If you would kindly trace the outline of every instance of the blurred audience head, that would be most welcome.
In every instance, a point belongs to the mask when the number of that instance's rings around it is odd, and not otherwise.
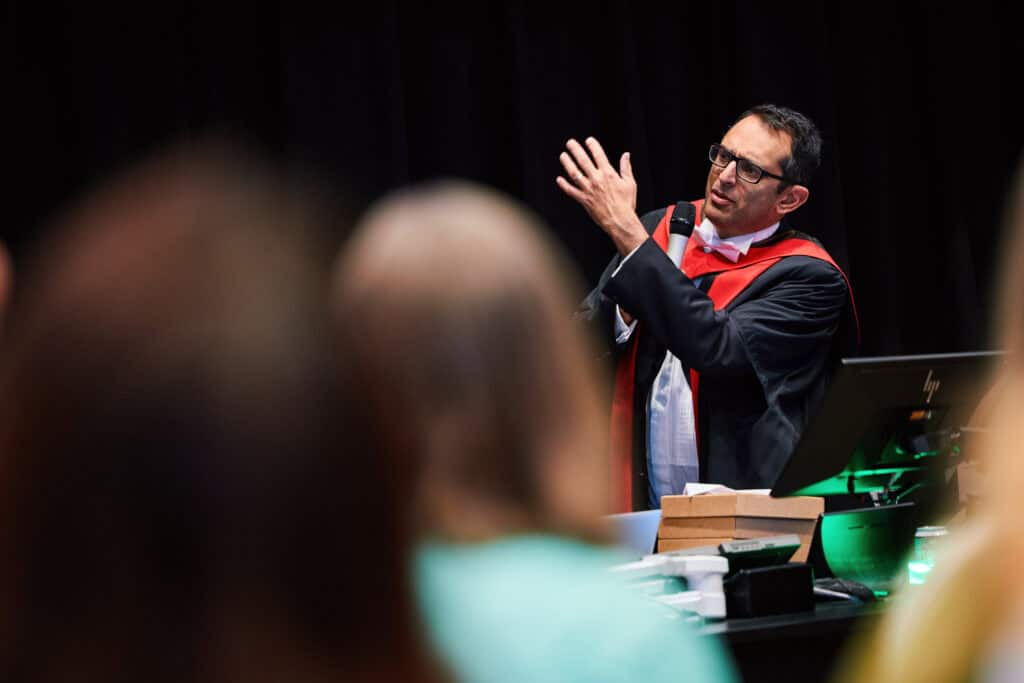
[[[395,513],[402,482],[361,445],[348,420],[326,306],[335,235],[343,229],[310,189],[286,182],[267,168],[222,147],[180,149],[135,169],[94,194],[61,221],[31,263],[9,324],[0,374],[0,674],[2,680],[217,680],[418,680],[427,669],[416,644],[405,574],[407,539]]]
[[[996,314],[992,322],[992,335],[998,348],[1005,350],[1005,357],[994,370],[992,385],[972,419],[972,425],[983,431],[976,443],[968,442],[973,452],[968,454],[986,469],[987,493],[980,502],[985,524],[1012,526],[1005,531],[1015,531],[1017,520],[1024,518],[1024,460],[1020,457],[1024,436],[1024,422],[1019,418],[1024,406],[1024,162],[1018,168],[1013,190],[1006,200],[1002,237],[1000,285]],[[1011,545],[1021,545],[1019,559],[1024,564],[1024,541],[1015,541]]]
[[[1020,680],[1024,670],[1019,644],[1024,637],[1024,590],[1019,579],[1024,563],[1024,540],[1019,530],[1024,514],[1024,356],[1024,166],[1020,167],[1014,192],[1008,198],[1004,227],[1000,304],[994,324],[995,337],[1008,355],[995,371],[995,382],[970,421],[981,433],[967,442],[967,455],[981,470],[982,494],[963,524],[953,527],[936,557],[934,568],[922,586],[906,586],[877,629],[852,650],[838,680],[852,682],[895,680],[908,682],[937,683],[970,680]]]
[[[336,317],[345,328],[348,359],[358,376],[366,431],[388,453],[393,468],[413,471],[418,478],[418,491],[410,510],[425,534],[452,541],[480,541],[518,532],[541,531],[600,537],[600,520],[608,501],[603,439],[605,423],[594,384],[599,371],[591,365],[592,350],[570,318],[580,290],[570,265],[530,212],[496,192],[466,183],[448,182],[411,188],[386,198],[368,211],[338,263],[335,279]]]

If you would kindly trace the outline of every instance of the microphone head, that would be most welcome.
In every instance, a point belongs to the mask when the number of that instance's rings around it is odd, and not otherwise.
[[[676,234],[688,237],[692,234],[696,216],[696,209],[692,204],[680,202],[675,208],[669,223],[669,228],[670,234]]]

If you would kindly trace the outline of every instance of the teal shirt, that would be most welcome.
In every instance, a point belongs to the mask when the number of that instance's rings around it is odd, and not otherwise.
[[[434,646],[459,680],[474,683],[518,683],[544,681],[637,681],[642,683],[732,681],[736,678],[717,641],[697,636],[692,625],[684,621],[678,613],[626,588],[607,568],[623,559],[615,552],[586,543],[552,536],[522,536],[481,544],[425,544],[417,554],[416,575],[418,599]]]

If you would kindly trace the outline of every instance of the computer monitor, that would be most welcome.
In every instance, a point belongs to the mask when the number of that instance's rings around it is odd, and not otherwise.
[[[942,457],[956,447],[955,436],[968,420],[985,391],[1000,351],[928,355],[843,359],[824,400],[772,488],[772,496],[861,494],[912,485],[944,462]]]

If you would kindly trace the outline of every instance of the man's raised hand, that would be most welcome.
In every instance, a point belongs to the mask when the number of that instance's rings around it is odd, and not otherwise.
[[[559,158],[568,178],[557,176],[556,183],[563,192],[581,204],[594,221],[611,237],[620,253],[626,255],[648,237],[636,214],[637,187],[633,174],[628,151],[622,155],[618,171],[611,165],[603,149],[596,139],[589,137],[585,141],[586,149],[574,139],[569,140]]]

